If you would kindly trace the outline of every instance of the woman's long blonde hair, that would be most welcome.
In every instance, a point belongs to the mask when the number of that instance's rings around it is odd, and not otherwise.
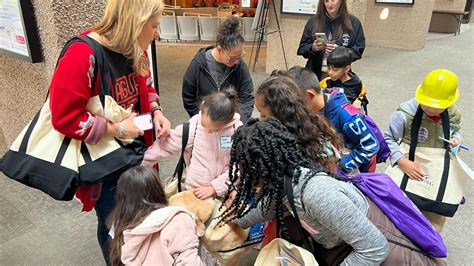
[[[100,22],[92,27],[92,31],[104,37],[101,41],[106,47],[114,51],[122,54],[132,61],[134,71],[141,75],[147,75],[149,70],[148,60],[145,60],[144,53],[138,42],[138,38],[148,20],[155,16],[160,16],[164,7],[162,0],[108,0],[104,14]]]

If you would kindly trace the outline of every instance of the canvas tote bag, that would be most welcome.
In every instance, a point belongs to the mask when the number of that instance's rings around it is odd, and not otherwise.
[[[40,110],[29,124],[24,128],[0,161],[0,170],[8,177],[44,192],[57,200],[72,200],[77,186],[85,184],[92,184],[100,181],[108,175],[128,168],[141,162],[146,146],[134,140],[119,140],[113,137],[103,137],[96,145],[89,145],[82,141],[69,138],[54,129],[51,120],[51,114],[48,92],[48,97]],[[110,86],[107,82],[108,78],[102,78],[99,95],[90,98],[86,108],[90,113],[104,116],[108,121],[117,122],[122,120],[130,115],[130,110],[125,110],[116,103],[110,95]],[[85,42],[93,49],[96,62],[94,78],[100,70],[100,77],[110,77],[110,71],[106,64],[102,46],[86,36],[77,36],[68,41],[62,50],[59,59],[63,56],[68,47],[75,42],[81,41]]]
[[[305,249],[291,243],[284,239],[280,238],[277,238],[273,240],[260,251],[254,265],[259,266],[267,266],[292,265],[306,265],[317,266],[318,264],[313,256],[310,252]]]
[[[449,149],[416,147],[417,138],[420,125],[416,123],[417,119],[421,124],[421,118],[422,112],[420,107],[413,121],[412,130],[412,142],[410,146],[404,143],[400,144],[400,149],[408,158],[416,163],[428,174],[423,181],[419,181],[408,178],[398,166],[389,166],[385,173],[391,177],[394,181],[406,194],[420,210],[432,212],[449,217],[453,217],[462,199],[469,176],[461,166],[457,160],[450,158]],[[446,110],[442,115],[444,138],[449,139],[449,117]]]

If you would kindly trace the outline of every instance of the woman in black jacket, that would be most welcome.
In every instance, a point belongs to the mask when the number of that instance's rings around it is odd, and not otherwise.
[[[353,51],[354,61],[361,58],[365,47],[365,39],[363,29],[361,23],[357,17],[349,14],[347,7],[346,0],[323,0],[319,2],[316,15],[309,19],[304,29],[297,53],[308,59],[306,67],[312,70],[317,75],[319,79],[326,77],[327,73],[321,71],[323,60],[329,54],[338,46],[343,46],[349,48]],[[328,40],[327,44],[317,41],[315,37],[316,33],[325,33]]]
[[[201,98],[225,87],[230,84],[234,87],[238,95],[239,103],[239,113],[244,124],[250,117],[252,113],[254,104],[254,92],[253,83],[250,74],[246,65],[241,58],[244,56],[243,46],[245,41],[242,35],[240,23],[239,19],[235,17],[230,17],[220,24],[217,34],[217,38],[216,45],[200,49],[188,67],[183,79],[182,94],[183,104],[187,112],[191,117],[199,113]]]

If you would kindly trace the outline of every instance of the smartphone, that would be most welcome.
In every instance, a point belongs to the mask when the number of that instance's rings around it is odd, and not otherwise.
[[[323,43],[323,44],[327,44],[328,42],[326,35],[323,31],[322,33],[315,33],[315,37],[317,41]]]
[[[148,130],[153,128],[153,126],[152,117],[150,113],[143,113],[145,114],[136,115],[138,116],[134,117],[133,121],[137,127],[141,129],[142,130]]]

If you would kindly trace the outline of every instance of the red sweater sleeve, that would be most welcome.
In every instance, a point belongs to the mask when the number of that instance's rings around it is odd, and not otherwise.
[[[97,78],[94,89],[91,88],[94,78],[94,69],[95,61],[93,51],[85,42],[76,42],[70,46],[63,56],[59,61],[58,65],[54,72],[50,86],[50,107],[52,115],[52,124],[55,129],[65,135],[74,139],[83,140],[87,138],[92,128],[95,119],[93,115],[86,111],[86,106],[90,97],[98,94],[98,89],[100,85],[100,78]]]
[[[153,86],[153,84],[154,78],[158,78],[153,76],[150,70],[147,75],[146,80],[147,88],[149,100],[149,102],[156,102],[160,103],[160,98],[156,90]],[[150,60],[147,51],[144,51],[145,56],[147,59],[148,63],[150,63]]]
[[[160,103],[160,98],[155,89],[153,86],[153,77],[151,73],[149,73],[149,75],[147,78],[147,89],[149,100],[149,102],[155,102]]]

